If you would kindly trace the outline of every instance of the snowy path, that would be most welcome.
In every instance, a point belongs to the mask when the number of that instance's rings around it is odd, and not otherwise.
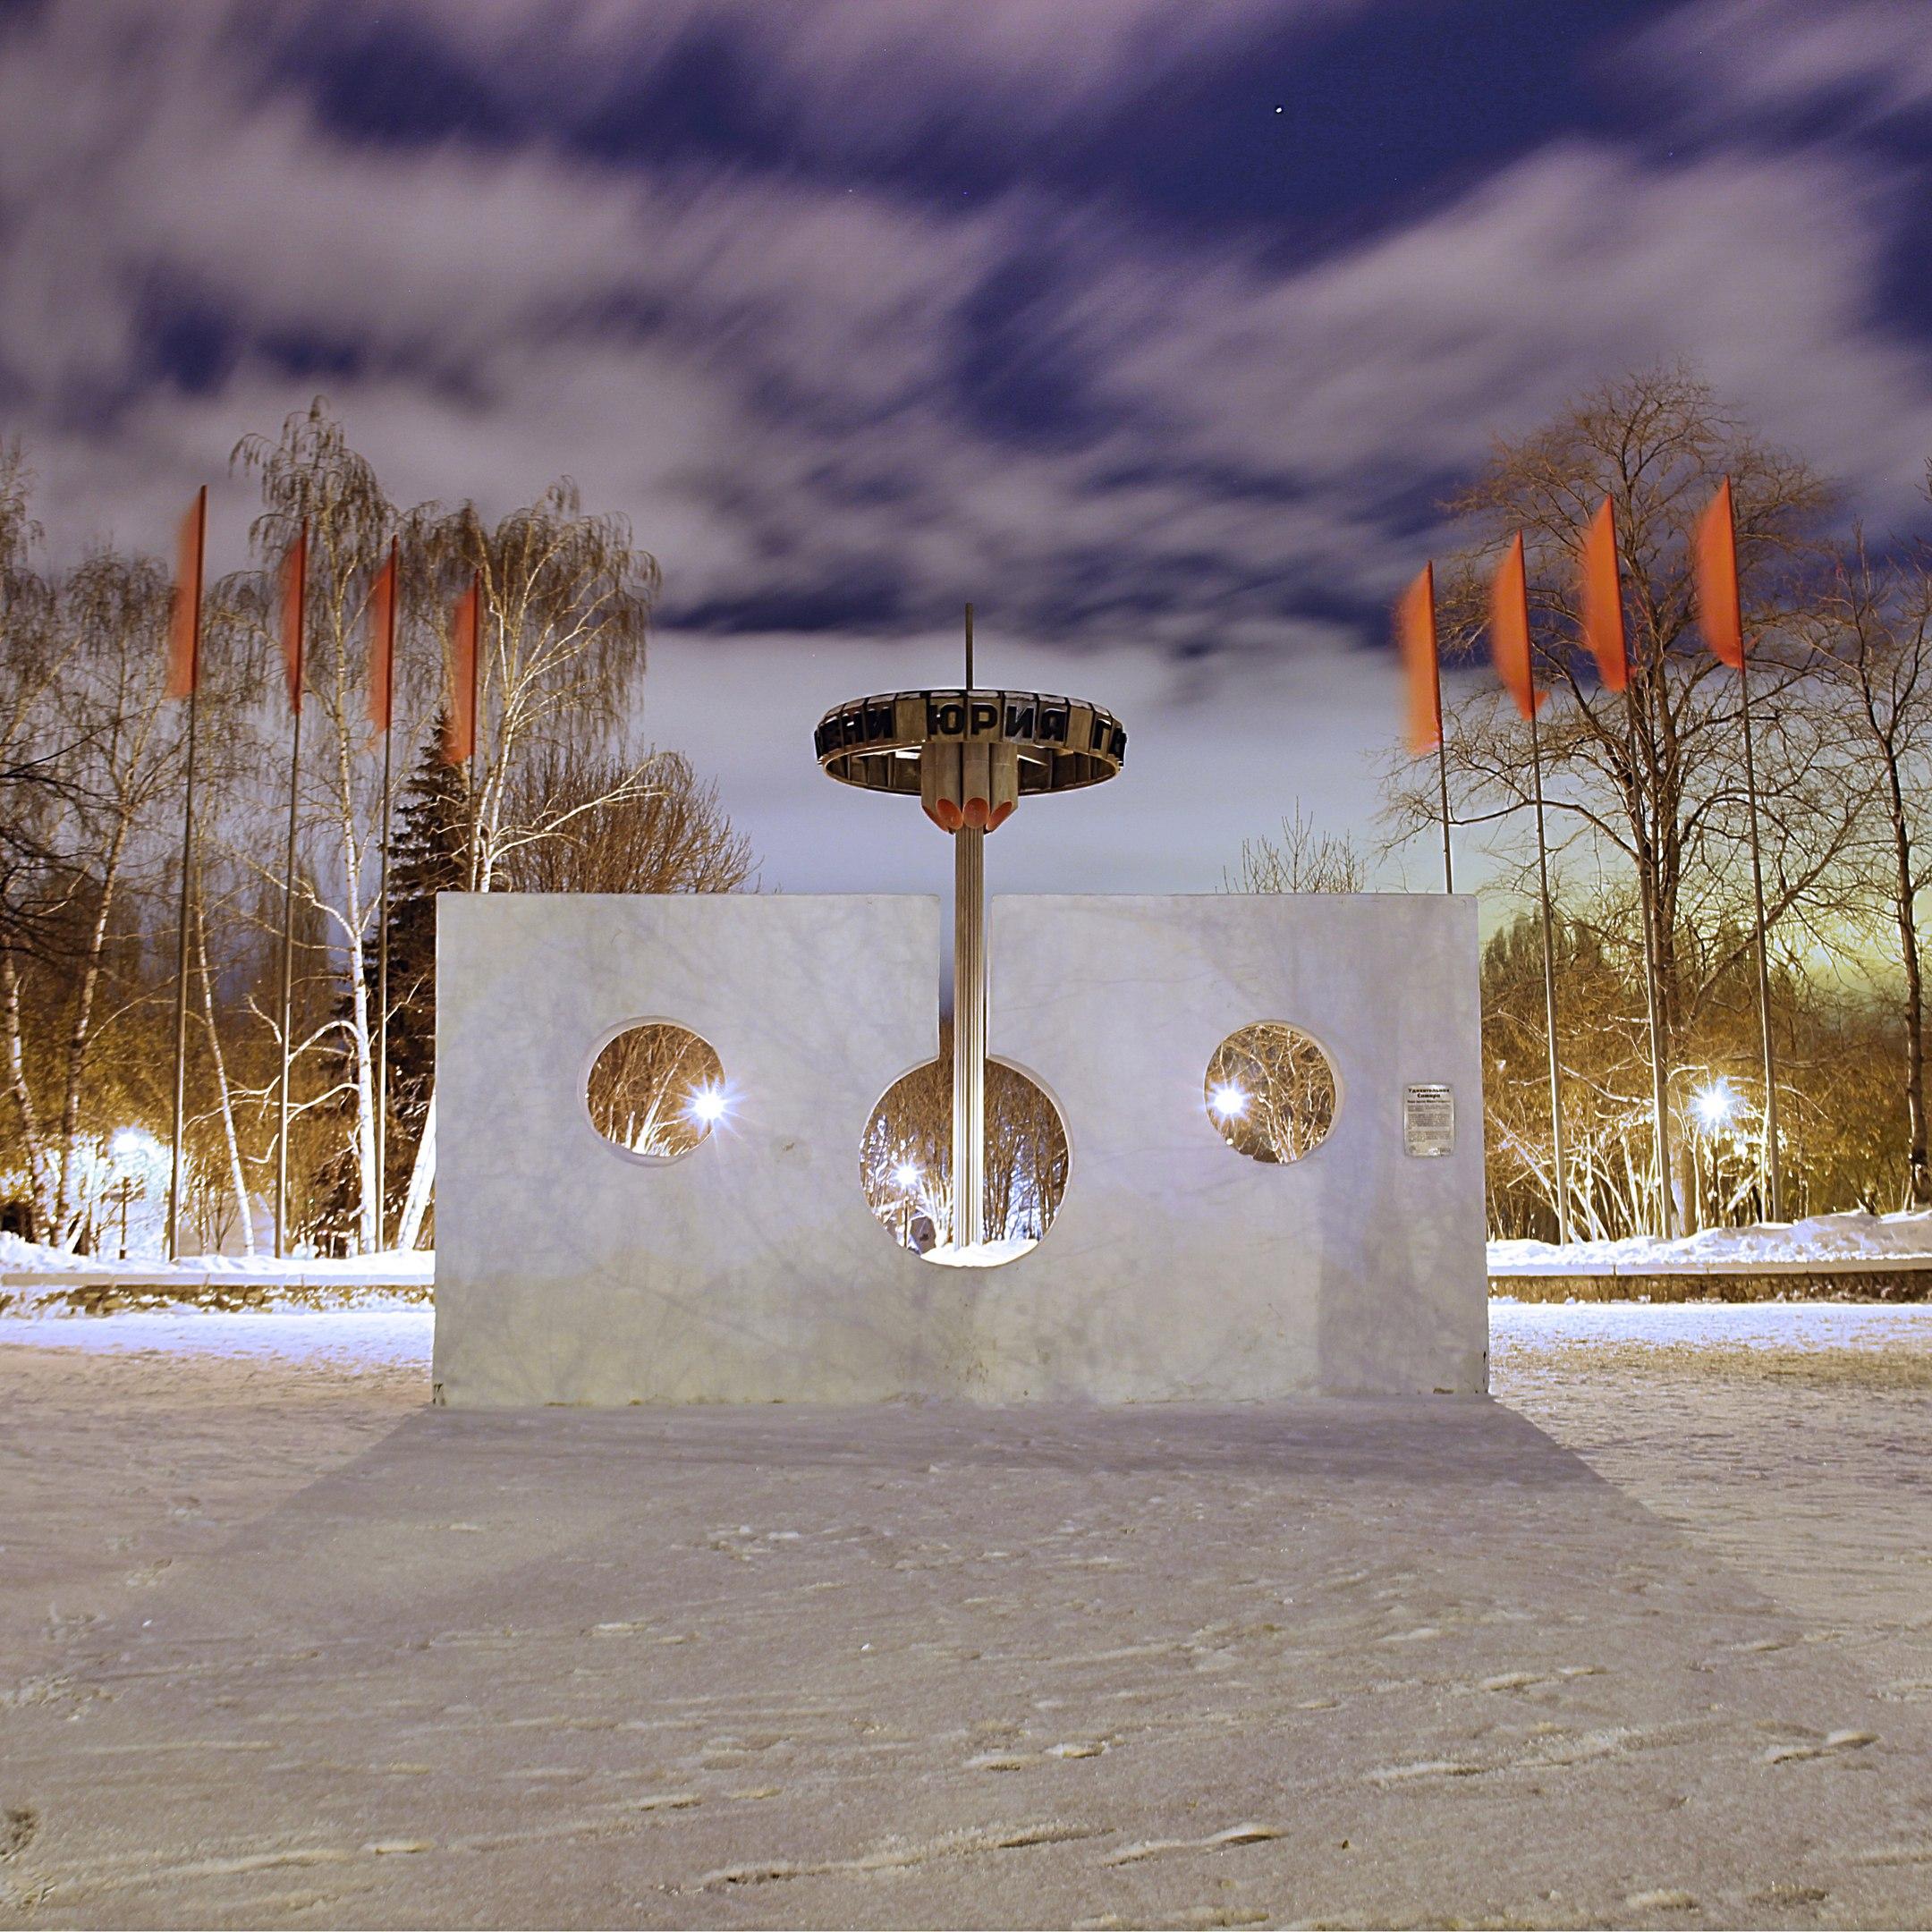
[[[446,1413],[424,1409],[424,1314],[164,1316],[0,1324],[0,1905],[29,1923],[1219,1923],[1486,1919],[1532,1923],[1932,1923],[1932,1672],[1924,1669],[1925,1550],[1932,1542],[1932,1310],[1498,1306],[1496,1402],[1298,1402],[1276,1409]]]

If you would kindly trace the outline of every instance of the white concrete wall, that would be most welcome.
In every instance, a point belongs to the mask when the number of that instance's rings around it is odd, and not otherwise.
[[[991,1050],[1033,1075],[1062,1106],[1072,1148],[1072,1181],[1055,1226],[1036,1251],[994,1271],[938,1268],[899,1249],[867,1210],[857,1175],[860,1135],[883,1090],[936,1050],[937,906],[926,897],[445,897],[439,903],[436,1380],[447,1402],[477,1405],[887,1399],[913,1394],[1000,1401],[1078,1394],[1104,1400],[1257,1399],[1292,1391],[1472,1392],[1484,1387],[1487,1359],[1474,902],[1426,896],[996,899],[993,905]],[[733,1100],[730,1119],[679,1161],[644,1165],[611,1148],[589,1123],[582,1090],[594,1055],[616,1030],[648,1019],[689,1025],[717,1048]],[[1201,1089],[1208,1056],[1228,1031],[1268,1018],[1301,1026],[1337,1066],[1342,1100],[1329,1140],[1301,1163],[1272,1167],[1233,1154],[1205,1114]],[[1419,1080],[1455,1085],[1461,1138],[1451,1158],[1415,1160],[1402,1153],[1402,1089]]]

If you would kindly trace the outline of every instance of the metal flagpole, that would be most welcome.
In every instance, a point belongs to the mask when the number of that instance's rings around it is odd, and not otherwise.
[[[180,1258],[181,1203],[183,1156],[189,928],[195,826],[194,815],[202,579],[205,551],[207,490],[203,485],[196,498],[191,584],[181,587],[186,598],[188,714],[184,808],[179,900],[172,1141],[167,1224],[167,1251],[170,1261]]]
[[[290,654],[290,678],[292,722],[284,881],[284,907],[281,968],[281,1059],[279,1085],[275,1250],[276,1259],[284,1258],[286,1239],[292,1005],[292,959],[301,709],[302,645],[306,593],[306,525],[304,521],[298,535],[286,592],[289,601],[285,617],[294,627],[284,642]]]
[[[1767,930],[1748,674],[1748,657],[1741,652],[1739,665],[1747,787],[1748,811],[1756,919],[1756,957],[1766,1106],[1765,1163],[1768,1184],[1769,1218],[1778,1223],[1784,1220],[1780,1129],[1767,962]]]
[[[392,758],[395,616],[397,595],[397,540],[392,538],[384,640],[384,698],[379,894],[376,1123],[377,1221],[378,1250],[386,1249],[386,1197],[387,1036],[389,1019],[390,869],[392,793]]]
[[[1443,835],[1443,852],[1445,894],[1453,894],[1453,867],[1450,835],[1450,810],[1446,768],[1446,750],[1443,728],[1439,662],[1438,661],[1436,708],[1436,743]]]
[[[986,963],[984,919],[984,830],[962,824],[954,833],[955,877],[953,1093],[953,1249],[979,1244],[983,1240],[985,1217],[984,1116],[986,1025]],[[965,606],[966,688],[969,706],[974,682],[972,605]]]
[[[1667,1080],[1661,1009],[1656,977],[1657,919],[1651,886],[1651,877],[1640,855],[1638,878],[1653,1092],[1654,1130],[1659,1194],[1660,1232],[1665,1240],[1675,1237],[1675,1216],[1672,1186]],[[1634,680],[1626,691],[1629,752],[1639,827],[1642,827],[1646,805],[1636,724]],[[1658,850],[1655,801],[1649,801],[1653,865]]]
[[[1532,686],[1530,707],[1532,743],[1535,810],[1540,893],[1549,1084],[1552,1115],[1555,1191],[1560,1242],[1567,1246],[1571,1239],[1566,1159],[1558,1058],[1557,1010],[1551,903],[1548,879],[1539,727],[1536,698]]]

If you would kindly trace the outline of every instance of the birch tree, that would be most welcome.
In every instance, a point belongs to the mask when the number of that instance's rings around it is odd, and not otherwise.
[[[308,526],[307,720],[297,813],[313,862],[299,869],[298,886],[324,923],[349,996],[340,1017],[353,1102],[348,1115],[359,1192],[358,1240],[364,1252],[378,1246],[380,1224],[376,1165],[375,1017],[365,961],[374,933],[380,828],[380,770],[367,719],[366,608],[369,588],[401,521],[368,461],[351,448],[343,430],[319,397],[308,411],[288,417],[277,441],[249,436],[235,446],[234,461],[259,481],[265,508],[250,532],[261,568],[252,583],[234,586],[228,601],[234,623],[255,638],[257,662],[275,663],[275,572],[304,522]],[[265,747],[281,744],[283,758],[266,757],[265,770],[286,772],[288,715],[285,704],[275,704],[265,723]],[[264,866],[263,875],[280,884],[280,872]]]

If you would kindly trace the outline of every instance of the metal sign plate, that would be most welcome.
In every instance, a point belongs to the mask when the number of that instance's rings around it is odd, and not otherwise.
[[[1404,1125],[1406,1153],[1414,1157],[1439,1157],[1453,1154],[1455,1140],[1454,1098],[1453,1088],[1445,1083],[1411,1083],[1405,1089]]]

